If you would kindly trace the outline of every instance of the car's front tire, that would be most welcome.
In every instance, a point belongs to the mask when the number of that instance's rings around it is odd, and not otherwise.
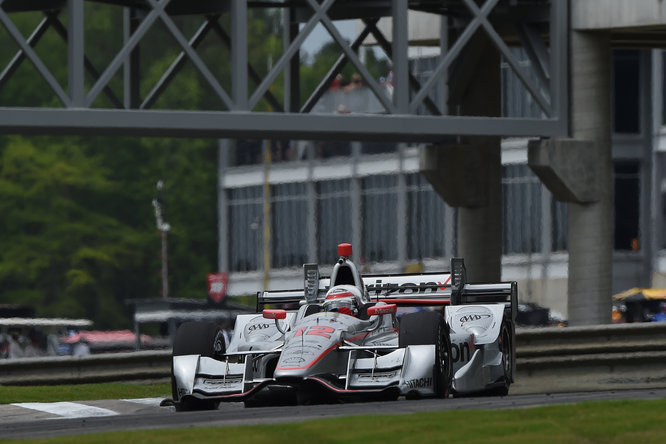
[[[195,398],[187,397],[181,400],[178,393],[177,386],[173,373],[173,356],[196,355],[218,359],[222,358],[226,350],[225,340],[221,330],[216,324],[208,322],[185,322],[179,326],[176,332],[172,352],[172,370],[171,374],[172,392],[172,396],[178,411],[201,410],[212,410],[217,408],[219,403],[211,400],[200,400]]]
[[[422,311],[403,315],[400,320],[399,347],[403,348],[409,345],[422,345],[435,344],[436,352],[434,372],[434,390],[437,397],[445,398],[449,396],[453,372],[453,367],[451,357],[451,346],[449,330],[441,314],[431,311]]]

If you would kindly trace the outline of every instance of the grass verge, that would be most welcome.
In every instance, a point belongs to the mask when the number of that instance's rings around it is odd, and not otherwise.
[[[65,437],[68,443],[82,444],[91,443],[149,443],[194,442],[198,444],[226,442],[261,443],[273,444],[287,442],[343,443],[509,443],[660,443],[664,443],[663,414],[666,409],[666,400],[646,401],[621,400],[623,401],[589,402],[581,404],[492,411],[467,410],[421,413],[404,415],[362,416],[318,420],[298,423],[259,426],[171,429],[140,431],[129,431]],[[57,438],[24,441],[32,443],[44,443],[63,442],[63,437]]]
[[[70,401],[79,401],[109,399],[128,399],[165,396],[170,396],[171,391],[170,384],[161,384],[139,383],[134,384],[124,383],[99,383],[94,384],[61,385],[47,386],[0,386],[0,403],[7,404],[21,402],[47,402]]]

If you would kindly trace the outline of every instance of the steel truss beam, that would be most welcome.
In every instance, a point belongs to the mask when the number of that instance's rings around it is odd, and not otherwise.
[[[446,2],[427,0],[368,0],[353,2],[349,0],[207,1],[188,11],[187,1],[174,0],[103,0],[125,10],[125,37],[122,46],[104,69],[98,70],[87,57],[83,41],[85,25],[84,0],[70,0],[58,2],[0,0],[0,23],[19,49],[0,73],[0,90],[7,87],[8,80],[20,81],[14,74],[26,59],[45,81],[45,86],[59,101],[61,108],[20,108],[0,103],[0,133],[99,134],[118,134],[156,136],[239,138],[273,138],[354,140],[441,141],[456,135],[534,136],[554,137],[567,135],[567,2],[541,0],[486,0],[480,4],[474,0],[453,0]],[[546,117],[539,119],[447,115],[430,96],[436,85],[446,82],[455,95],[454,69],[466,55],[470,40],[477,33],[484,32]],[[409,71],[407,64],[407,8],[447,15],[451,33],[449,44],[432,74],[421,84]],[[258,7],[281,8],[288,19],[283,21],[290,29],[282,54],[263,77],[249,63],[247,34],[248,9]],[[352,65],[385,111],[380,115],[309,115],[337,76],[347,64]],[[298,72],[294,69],[304,43],[319,23],[323,26],[340,49],[340,56],[315,89],[301,104],[295,103]],[[219,110],[188,111],[177,109],[151,110],[187,63],[193,66],[219,102]],[[176,43],[180,52],[155,85],[142,85],[135,65],[148,50],[146,35],[159,22]],[[35,51],[44,34],[52,28],[67,45],[68,88],[64,89]],[[362,62],[357,52],[370,36],[392,61],[394,74],[393,95],[388,95]],[[230,53],[231,83],[225,85],[208,66],[215,61],[203,60],[196,51],[203,41],[217,37]],[[26,40],[12,20],[11,13],[31,7],[45,15]],[[364,27],[352,42],[347,42],[333,22],[338,18],[362,20]],[[195,33],[187,39],[171,14],[190,14],[190,18],[203,20]],[[528,75],[510,49],[515,44],[522,44],[536,74],[536,82]],[[282,74],[290,92],[282,103],[270,89]],[[389,39],[376,26],[380,16],[390,16],[395,24]],[[109,83],[124,66],[123,95],[114,91]],[[262,99],[270,105],[274,113],[263,113],[256,110]],[[102,93],[115,111],[96,106]],[[223,16],[232,24],[230,31],[225,30],[221,23]],[[67,27],[57,18],[65,11],[67,15]],[[423,107],[431,116],[416,116]],[[505,31],[508,24],[514,30],[510,36]],[[256,89],[249,91],[248,80],[254,83]],[[139,91],[149,91],[144,97],[139,97]],[[301,26],[292,26],[295,19]],[[55,4],[59,9],[46,8]]]
[[[450,135],[463,135],[545,137],[554,137],[559,134],[558,129],[547,119],[499,118],[454,116],[379,115],[298,114],[254,112],[250,113],[220,112],[156,111],[85,109],[42,109],[0,108],[0,133],[111,135],[236,138],[293,138],[297,140],[333,140],[438,142]]]

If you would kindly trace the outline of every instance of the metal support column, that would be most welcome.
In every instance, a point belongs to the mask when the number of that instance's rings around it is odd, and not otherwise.
[[[247,20],[247,0],[232,0],[231,5],[231,57],[232,79],[232,98],[234,110],[245,111],[249,109],[248,92],[248,59]]]
[[[224,187],[224,179],[228,164],[228,155],[231,148],[236,144],[228,139],[220,139],[218,142],[218,178],[217,182],[218,198],[218,271],[223,272],[229,272],[229,235],[230,231],[228,199],[226,190]]]
[[[68,85],[71,102],[71,107],[81,108],[85,106],[84,75],[84,7],[83,0],[67,0],[68,18],[68,31],[67,35],[68,43]]]
[[[393,99],[397,114],[409,114],[409,79],[408,56],[408,21],[407,16],[408,6],[406,1],[402,0],[392,0],[393,27],[392,44],[392,56],[393,84],[394,88]]]
[[[652,116],[651,97],[663,97],[654,93],[652,89],[652,60],[650,52],[645,51],[640,54],[640,115],[643,122],[642,139],[642,154],[640,158],[641,163],[639,181],[640,185],[639,210],[639,245],[642,258],[642,265],[638,282],[641,287],[650,287],[656,256],[656,241],[653,229],[654,225],[650,220],[651,214],[656,214],[651,212],[651,197],[656,195],[652,193],[654,176],[649,165],[654,165],[652,145],[652,135],[654,131]]]
[[[665,244],[664,230],[666,230],[664,219],[657,217],[666,211],[662,206],[661,192],[662,182],[662,170],[658,148],[661,137],[659,130],[663,123],[664,104],[662,100],[651,100],[652,108],[648,114],[651,118],[651,145],[649,165],[651,165],[651,183],[650,216],[649,225],[653,242],[651,262],[653,264],[650,286],[656,286],[654,277],[658,258],[658,252]],[[652,97],[664,97],[664,54],[663,50],[652,50],[651,55],[651,89]]]
[[[398,144],[398,148],[400,163],[400,168],[397,180],[397,202],[396,215],[397,239],[398,265],[401,271],[404,271],[407,264],[408,250],[408,244],[407,239],[409,227],[408,226],[407,216],[408,212],[407,179],[404,166],[404,160],[406,144]]]
[[[291,112],[295,113],[299,112],[300,104],[300,51],[297,51],[286,66],[284,72],[284,108],[286,112]],[[295,19],[293,8],[286,8],[283,13],[283,39],[285,52],[298,35],[298,24]]]
[[[561,134],[569,134],[569,121],[568,117],[569,103],[569,59],[567,55],[569,51],[568,26],[568,1],[552,1],[550,11],[550,94],[552,113],[556,117]]]
[[[131,52],[128,58],[123,65],[123,83],[124,87],[123,92],[123,101],[125,109],[138,109],[141,103],[140,96],[140,46],[138,43]],[[137,16],[137,10],[133,8],[123,8],[123,41],[126,45],[131,36],[136,30],[139,20]]]
[[[366,254],[363,249],[362,238],[363,221],[362,210],[362,184],[358,174],[358,158],[360,154],[360,143],[356,142],[351,143],[352,150],[353,166],[353,170],[350,187],[351,205],[351,219],[353,255],[357,263],[361,263],[360,259]]]

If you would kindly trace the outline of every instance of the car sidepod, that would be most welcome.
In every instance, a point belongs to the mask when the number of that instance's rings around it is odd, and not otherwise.
[[[452,390],[458,394],[474,393],[492,389],[506,382],[505,368],[500,343],[500,334],[504,316],[504,306],[500,304],[487,305],[462,305],[446,307],[446,320],[449,325],[452,348],[453,373]]]

